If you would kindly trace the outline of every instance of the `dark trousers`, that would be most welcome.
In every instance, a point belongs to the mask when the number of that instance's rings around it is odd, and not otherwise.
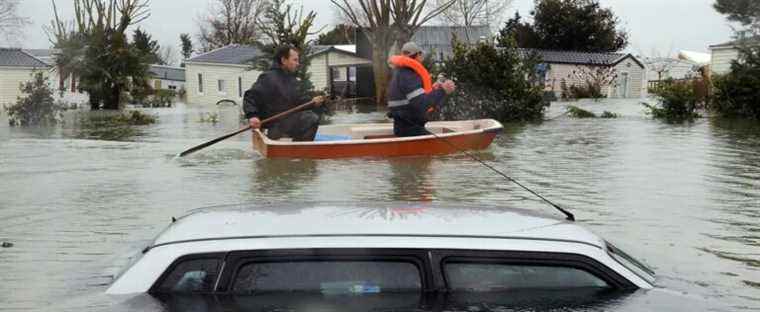
[[[317,133],[319,122],[319,117],[314,111],[301,111],[293,114],[282,119],[267,127],[268,130],[267,135],[270,139],[275,140],[284,137],[289,137],[293,139],[293,141],[313,141]]]
[[[389,116],[394,119],[394,135],[398,137],[404,137],[426,135],[430,134],[428,130],[425,128],[426,120],[417,116],[411,110],[397,110],[389,113]]]

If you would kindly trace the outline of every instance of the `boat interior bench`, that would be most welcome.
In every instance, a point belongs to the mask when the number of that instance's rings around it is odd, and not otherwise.
[[[351,128],[352,138],[355,139],[375,139],[396,138],[396,136],[391,132],[393,132],[392,128],[386,126],[384,127],[355,127]],[[445,127],[428,127],[427,130],[437,134],[442,134],[455,132],[463,130],[453,129]]]

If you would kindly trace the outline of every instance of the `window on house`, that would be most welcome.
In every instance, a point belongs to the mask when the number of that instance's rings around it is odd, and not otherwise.
[[[222,79],[218,80],[218,91],[219,93],[223,93],[225,92],[226,82],[225,80],[220,80]]]
[[[333,67],[332,69],[331,67],[332,75],[332,80],[335,81],[342,81],[341,69]]]
[[[203,76],[200,72],[198,75],[198,92],[202,94],[204,92],[203,87]]]
[[[243,98],[242,77],[238,77],[238,96]]]

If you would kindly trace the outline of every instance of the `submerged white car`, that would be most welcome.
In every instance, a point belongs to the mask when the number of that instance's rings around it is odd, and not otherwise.
[[[111,285],[107,294],[149,293],[153,295],[174,294],[244,295],[309,293],[323,296],[346,295],[355,296],[389,293],[484,293],[529,290],[559,291],[585,289],[611,292],[653,288],[654,276],[651,270],[593,233],[574,223],[522,210],[488,207],[389,203],[381,205],[348,204],[250,205],[227,206],[199,209],[173,221]]]

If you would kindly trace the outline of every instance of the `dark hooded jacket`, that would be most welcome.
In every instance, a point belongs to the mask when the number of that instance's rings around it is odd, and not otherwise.
[[[311,99],[299,90],[299,82],[294,74],[282,69],[279,63],[275,62],[269,71],[260,74],[255,84],[248,90],[244,93],[244,112],[247,119],[257,117],[262,120],[274,115],[310,101]]]

